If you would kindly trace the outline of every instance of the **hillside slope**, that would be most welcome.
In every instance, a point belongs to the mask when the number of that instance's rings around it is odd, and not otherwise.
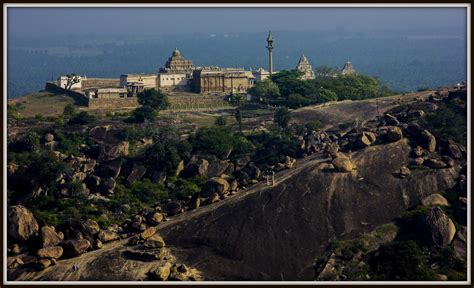
[[[415,205],[425,196],[452,186],[456,175],[456,168],[420,171],[407,178],[401,179],[393,175],[402,166],[406,165],[410,146],[403,140],[395,143],[370,147],[353,154],[353,160],[359,169],[350,173],[336,173],[320,159],[314,157],[300,162],[296,168],[277,175],[277,185],[270,187],[259,185],[246,192],[188,213],[183,213],[158,227],[170,250],[180,260],[202,271],[206,280],[311,280],[314,275],[312,265],[315,256],[322,253],[329,241],[336,239],[347,239],[368,231],[381,224],[389,222],[407,208]],[[120,251],[126,250],[126,240],[107,245],[102,249],[89,252],[72,259],[61,260],[54,266],[40,272],[17,271],[10,278],[19,280],[143,280],[153,263],[124,259]],[[73,273],[71,267],[75,264],[80,264],[81,269]],[[107,262],[110,267],[105,274],[103,268]]]

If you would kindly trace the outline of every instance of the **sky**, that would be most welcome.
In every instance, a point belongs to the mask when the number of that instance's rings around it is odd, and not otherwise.
[[[347,31],[376,31],[405,30],[412,31],[428,29],[434,31],[440,29],[465,33],[466,21],[466,8],[315,8],[177,8],[56,8],[40,7],[36,8],[16,7],[8,7],[7,11],[8,23],[8,32],[10,36],[31,37],[54,34],[58,35],[77,34],[103,34],[124,35],[175,34],[203,32],[210,33],[259,32],[271,30],[300,31],[338,30]]]

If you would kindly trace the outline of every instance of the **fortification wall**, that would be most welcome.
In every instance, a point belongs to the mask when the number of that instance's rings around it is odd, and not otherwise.
[[[57,93],[60,93],[65,94],[72,97],[76,102],[77,103],[87,106],[88,104],[88,98],[85,94],[80,91],[67,90],[51,82],[47,82],[45,88],[45,90]]]
[[[93,98],[89,99],[89,105],[88,105],[90,109],[109,109],[130,108],[134,108],[138,106],[139,105],[137,99],[137,97],[128,97],[126,98]]]
[[[109,78],[111,79],[105,78],[88,78],[82,80],[82,89],[93,88],[116,88],[120,87],[120,79],[118,78]]]

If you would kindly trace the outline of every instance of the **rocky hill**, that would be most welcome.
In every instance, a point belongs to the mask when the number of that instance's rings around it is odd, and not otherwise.
[[[416,218],[405,227],[417,227],[428,247],[457,245],[459,252],[467,246],[459,232],[465,229],[466,205],[465,181],[467,155],[464,146],[449,139],[438,139],[426,129],[425,114],[433,114],[444,101],[465,97],[465,91],[447,93],[429,93],[414,96],[403,102],[388,98],[380,113],[359,113],[360,122],[350,127],[339,125],[349,122],[355,115],[342,112],[350,110],[350,103],[342,103],[316,109],[338,115],[334,124],[321,120],[326,129],[307,133],[295,139],[299,149],[297,159],[287,156],[279,163],[260,167],[244,157],[231,161],[196,154],[186,163],[181,163],[176,175],[200,174],[209,177],[198,193],[182,201],[164,201],[153,210],[130,216],[123,224],[103,229],[94,221],[69,221],[65,226],[40,229],[33,216],[23,205],[9,207],[9,280],[294,280],[335,279],[330,277],[317,277],[322,273],[315,265],[315,260],[331,252],[331,243],[358,238],[400,218],[407,211],[416,211]],[[116,160],[128,154],[128,144],[110,140],[109,128],[95,127],[88,132],[103,148],[93,160],[64,157],[64,161],[79,162],[78,167],[98,166],[75,175],[91,190],[89,197],[110,198],[122,174],[130,182],[152,174],[137,162],[125,164]],[[270,186],[262,172],[269,169],[275,173],[275,184]],[[342,261],[335,256],[330,256],[326,267]],[[295,115],[311,114],[308,108],[294,111]],[[92,194],[92,179],[96,182],[98,193]],[[334,267],[325,269],[337,277]],[[353,108],[360,106],[360,102],[352,101]],[[431,268],[439,273],[445,270],[439,268]],[[448,210],[439,209],[450,205]],[[399,232],[399,238],[406,234]]]

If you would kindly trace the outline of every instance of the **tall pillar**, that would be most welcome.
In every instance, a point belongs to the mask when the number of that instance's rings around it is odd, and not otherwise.
[[[272,51],[274,47],[273,44],[273,40],[272,36],[271,31],[270,31],[267,38],[267,47],[269,54],[269,68],[268,68],[270,75],[273,73],[273,64],[272,55]]]

